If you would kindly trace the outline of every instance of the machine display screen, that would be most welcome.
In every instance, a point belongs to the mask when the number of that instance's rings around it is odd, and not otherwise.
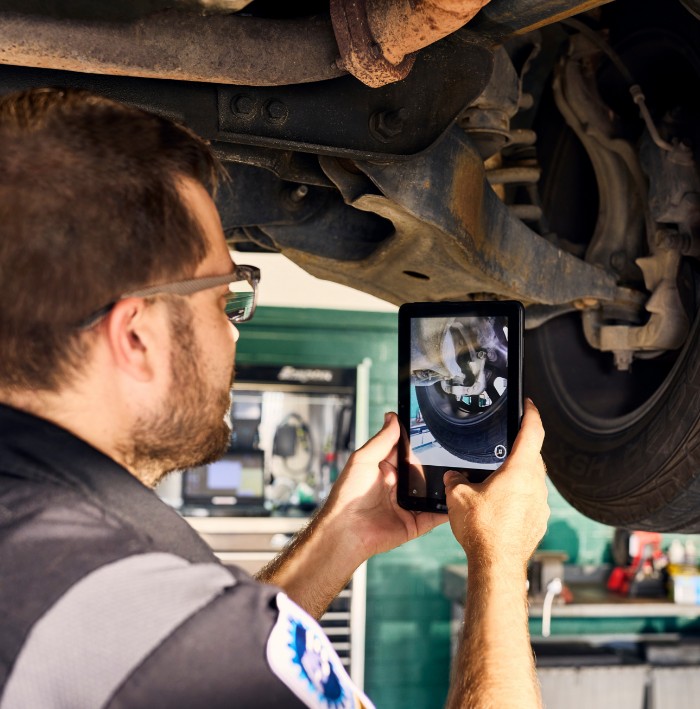
[[[186,471],[183,493],[188,502],[201,504],[211,500],[216,505],[216,499],[221,497],[236,498],[236,503],[241,498],[260,500],[264,499],[264,453],[260,451],[243,451],[241,452],[230,452],[217,462],[191,470]]]

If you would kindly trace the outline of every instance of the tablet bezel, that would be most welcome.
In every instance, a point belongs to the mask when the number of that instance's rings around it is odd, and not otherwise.
[[[398,343],[399,366],[398,389],[398,411],[401,433],[398,449],[398,474],[397,497],[399,503],[404,509],[447,513],[446,497],[419,497],[409,494],[409,467],[408,456],[410,422],[411,320],[418,318],[506,316],[508,320],[508,395],[507,402],[507,447],[510,452],[520,426],[523,410],[523,345],[524,311],[522,304],[516,301],[472,301],[468,302],[429,302],[404,304],[399,308]],[[434,476],[441,476],[448,470],[462,470],[468,473],[473,481],[482,481],[492,473],[480,468],[423,465],[424,471]]]

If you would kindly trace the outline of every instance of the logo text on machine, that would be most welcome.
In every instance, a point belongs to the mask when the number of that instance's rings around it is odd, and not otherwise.
[[[323,369],[300,369],[290,366],[284,366],[280,371],[277,378],[281,381],[294,381],[302,383],[315,382],[325,382],[330,383],[333,379],[333,375],[332,371]]]

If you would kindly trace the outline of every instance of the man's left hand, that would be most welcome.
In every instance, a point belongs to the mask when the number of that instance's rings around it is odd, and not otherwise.
[[[448,520],[445,514],[407,511],[398,505],[396,493],[398,456],[397,449],[400,428],[396,414],[389,413],[381,430],[363,446],[353,454],[335,484],[321,514],[327,523],[332,521],[334,527],[344,528],[358,547],[353,551],[365,560],[373,555],[390,550],[424,534]]]

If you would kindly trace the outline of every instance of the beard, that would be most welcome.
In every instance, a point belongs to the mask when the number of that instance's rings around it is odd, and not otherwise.
[[[171,369],[172,387],[167,397],[154,411],[137,419],[130,433],[128,449],[122,451],[122,459],[144,484],[153,488],[168,473],[207,464],[220,458],[230,446],[231,427],[230,412],[234,369],[232,364],[230,377],[225,381],[213,384],[213,376],[207,377],[207,360],[195,338],[193,317],[188,305],[177,298],[169,304],[171,341],[173,346],[170,365]]]

